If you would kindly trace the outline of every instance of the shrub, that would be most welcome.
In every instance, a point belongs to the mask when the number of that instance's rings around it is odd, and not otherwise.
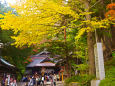
[[[99,86],[115,86],[115,78],[105,78],[105,79],[101,81]]]
[[[66,85],[72,82],[79,82],[80,84],[80,86],[89,86],[90,85],[90,81],[91,81],[93,77],[86,74],[85,75],[81,75],[73,76],[69,78],[68,78],[65,80],[66,86],[68,86]]]
[[[105,67],[106,65],[105,69],[106,67],[106,78],[105,79],[101,81],[99,86],[115,86],[115,50],[112,54],[113,58],[107,62],[106,61]]]

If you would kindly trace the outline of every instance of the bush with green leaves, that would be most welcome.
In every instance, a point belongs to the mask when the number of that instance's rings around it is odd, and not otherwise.
[[[95,77],[91,76],[90,76],[86,74],[82,75],[79,75],[73,76],[69,78],[68,77],[65,81],[66,86],[70,84],[72,82],[77,82],[81,85],[79,86],[90,86],[90,81],[93,80],[91,79]]]
[[[115,86],[115,52],[112,53],[113,58],[107,62],[106,62],[105,66],[106,72],[106,78],[103,80],[101,82],[99,86]]]
[[[102,80],[99,86],[115,86],[115,78],[107,78],[103,80]]]
[[[106,72],[106,78],[103,80],[101,82],[99,86],[115,86],[115,66],[111,67],[113,66],[110,66],[110,70],[109,68]]]

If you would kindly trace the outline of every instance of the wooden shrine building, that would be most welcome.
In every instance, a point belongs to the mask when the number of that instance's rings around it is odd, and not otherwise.
[[[53,58],[49,57],[51,56],[50,52],[44,50],[44,51],[41,52],[35,55],[31,56],[32,60],[32,62],[31,63],[27,65],[27,71],[26,72],[30,71],[29,72],[31,71],[32,74],[36,73],[34,72],[43,73],[41,72],[48,73],[58,73],[58,72],[60,69],[61,68],[56,66],[58,65],[56,65],[58,61],[56,61],[53,59],[57,57],[56,56]]]
[[[13,75],[16,74],[16,67],[5,60],[0,56],[0,79],[4,77],[2,76],[9,74]]]

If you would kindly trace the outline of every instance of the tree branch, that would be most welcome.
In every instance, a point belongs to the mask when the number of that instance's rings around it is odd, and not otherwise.
[[[102,0],[98,0],[95,4],[90,7],[91,8],[95,6],[95,5],[101,1]]]

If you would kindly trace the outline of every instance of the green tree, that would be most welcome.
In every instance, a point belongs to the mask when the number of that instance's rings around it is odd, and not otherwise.
[[[36,44],[36,46],[42,42],[43,43],[49,40],[48,37],[52,39],[52,37],[59,37],[60,35],[60,39],[64,39],[63,38],[65,39],[60,41],[66,41],[64,42],[66,45],[67,38],[67,34],[66,34],[68,29],[72,30],[74,29],[72,28],[77,29],[76,36],[74,37],[77,41],[81,38],[84,33],[86,33],[87,37],[87,41],[89,62],[89,74],[93,75],[95,74],[94,51],[94,42],[95,44],[94,38],[94,34],[93,36],[94,31],[98,28],[107,28],[108,24],[108,20],[106,19],[94,18],[96,17],[91,15],[93,15],[93,12],[91,12],[92,6],[96,4],[98,2],[95,0],[69,0],[68,3],[63,0],[60,0],[58,3],[57,0],[40,0],[42,1],[34,0],[24,0],[17,4],[15,7],[16,8],[19,15],[17,16],[9,12],[4,16],[2,16],[1,23],[2,29],[10,29],[14,31],[16,35],[18,32],[19,34],[14,37],[13,38],[17,41],[15,42],[16,46],[23,46],[27,44],[29,46]],[[68,53],[68,48],[66,52],[64,53]],[[66,55],[67,60],[68,58],[67,54]],[[64,37],[63,35],[64,32]]]
[[[10,37],[13,36],[14,36],[14,32],[10,30],[4,30],[0,29],[0,43],[1,41],[4,45],[2,50],[1,48],[1,54],[5,60],[6,60],[15,66],[16,66],[17,69],[18,67],[19,72],[16,73],[18,74],[22,73],[23,74],[25,70],[25,68],[27,64],[24,62],[28,62],[29,63],[31,59],[32,58],[27,57],[30,56],[32,53],[32,48],[30,47],[29,49],[28,47],[22,48],[17,48],[14,46],[10,44],[16,41]],[[9,11],[13,11],[14,14],[16,14],[16,13],[13,8],[9,7],[5,4],[0,3],[0,14],[3,14],[3,16],[5,12],[6,13]]]

